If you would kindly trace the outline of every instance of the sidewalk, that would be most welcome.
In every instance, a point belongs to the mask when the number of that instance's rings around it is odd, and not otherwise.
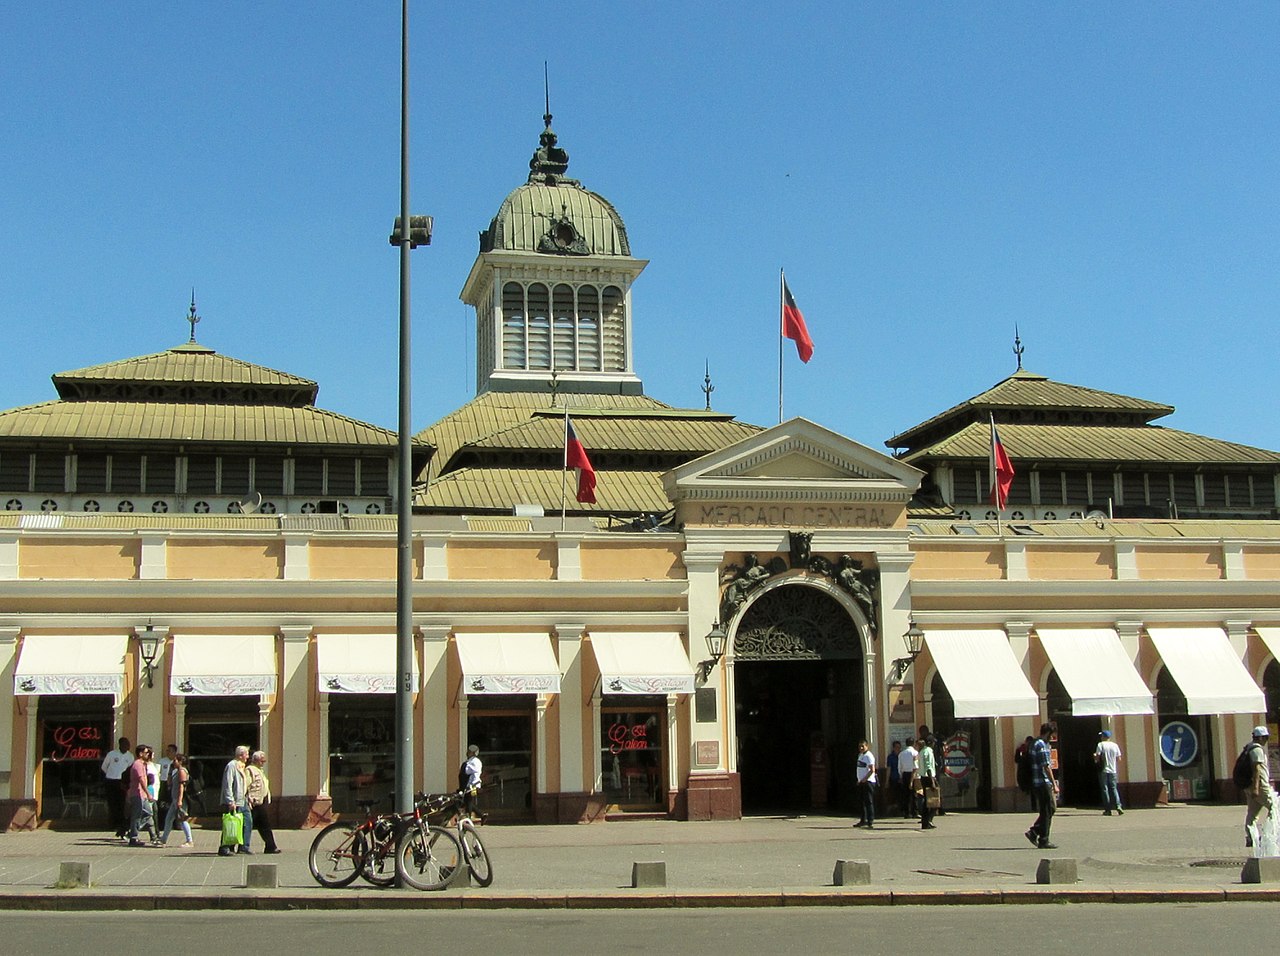
[[[0,908],[74,909],[391,907],[512,908],[726,906],[1036,902],[1071,900],[1131,902],[1160,901],[1280,900],[1280,884],[1242,885],[1244,807],[1172,806],[1105,818],[1097,810],[1060,810],[1054,821],[1054,851],[1035,850],[1023,837],[1031,814],[951,813],[937,819],[938,829],[923,833],[913,821],[888,818],[869,831],[856,829],[842,816],[760,817],[717,823],[658,821],[613,822],[586,826],[486,826],[480,830],[494,866],[493,886],[431,893],[370,887],[361,881],[342,891],[322,888],[310,875],[305,857],[316,830],[277,831],[282,855],[218,857],[214,830],[197,830],[195,850],[130,848],[106,834],[46,830],[0,834]],[[1066,857],[1077,860],[1079,882],[1073,886],[1035,884],[1040,859]],[[659,890],[630,889],[632,862],[665,862],[668,886]],[[872,868],[870,886],[832,887],[836,860],[867,860]],[[92,889],[53,889],[62,861],[90,862]],[[279,889],[245,890],[246,863],[277,864]]]

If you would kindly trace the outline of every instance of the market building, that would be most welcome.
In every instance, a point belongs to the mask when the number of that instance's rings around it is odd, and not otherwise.
[[[1056,719],[1067,799],[1091,804],[1097,782],[1086,759],[1104,727],[1123,747],[1122,793],[1133,807],[1169,799],[1234,799],[1229,768],[1251,725],[1280,720],[1280,455],[1158,427],[1170,406],[1054,382],[1026,370],[890,440],[890,456],[800,417],[765,429],[710,408],[681,410],[646,395],[632,357],[633,285],[642,272],[617,209],[573,179],[548,118],[526,182],[508,194],[486,231],[461,296],[477,313],[477,396],[419,434],[414,466],[414,778],[429,790],[450,787],[468,742],[482,748],[486,809],[496,820],[593,821],[643,813],[704,820],[764,811],[852,808],[854,752],[865,737],[878,755],[925,723],[940,737],[949,806],[1009,809],[1018,803],[1011,754],[1043,719]],[[0,683],[13,694],[0,708],[0,817],[7,826],[94,825],[106,814],[97,762],[119,735],[191,753],[207,809],[222,765],[239,742],[267,750],[282,824],[315,825],[391,789],[396,541],[393,433],[316,408],[315,382],[221,356],[196,342],[163,352],[54,376],[59,400],[0,413],[0,645]],[[991,417],[1018,469],[1010,506],[997,517],[982,504]],[[563,470],[566,419],[571,419],[599,475],[595,502],[577,502]]]

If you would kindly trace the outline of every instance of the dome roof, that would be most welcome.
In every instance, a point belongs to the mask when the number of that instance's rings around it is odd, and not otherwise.
[[[568,153],[556,145],[557,138],[551,127],[551,114],[545,114],[545,130],[540,137],[540,146],[532,156],[528,182],[512,191],[506,198],[487,229],[480,234],[480,252],[501,250],[567,256],[631,256],[630,248],[623,220],[610,202],[564,175],[568,165]]]

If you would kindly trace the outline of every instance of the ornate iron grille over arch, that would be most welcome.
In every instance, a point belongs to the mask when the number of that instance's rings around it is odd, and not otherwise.
[[[790,585],[774,589],[763,595],[746,610],[738,626],[734,642],[735,660],[848,660],[861,658],[861,647],[855,622],[837,600],[815,588],[802,585]]]

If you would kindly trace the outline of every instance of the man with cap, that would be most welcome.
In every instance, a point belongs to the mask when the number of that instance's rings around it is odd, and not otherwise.
[[[478,791],[481,786],[482,762],[479,757],[479,749],[477,745],[472,744],[467,747],[467,756],[459,771],[459,788],[466,791],[464,806],[468,816],[475,816],[478,811]]]
[[[1252,741],[1246,748],[1251,766],[1251,784],[1245,791],[1247,810],[1245,822],[1246,838],[1246,847],[1252,847],[1257,830],[1257,820],[1265,808],[1269,817],[1274,814],[1273,793],[1271,786],[1267,752],[1269,733],[1268,726],[1260,725],[1252,730]]]
[[[1104,811],[1104,815],[1112,815],[1113,811],[1122,816],[1124,811],[1121,806],[1117,783],[1118,777],[1118,763],[1122,756],[1120,748],[1112,739],[1112,731],[1103,729],[1099,734],[1099,740],[1096,746],[1094,758],[1098,768]]]

